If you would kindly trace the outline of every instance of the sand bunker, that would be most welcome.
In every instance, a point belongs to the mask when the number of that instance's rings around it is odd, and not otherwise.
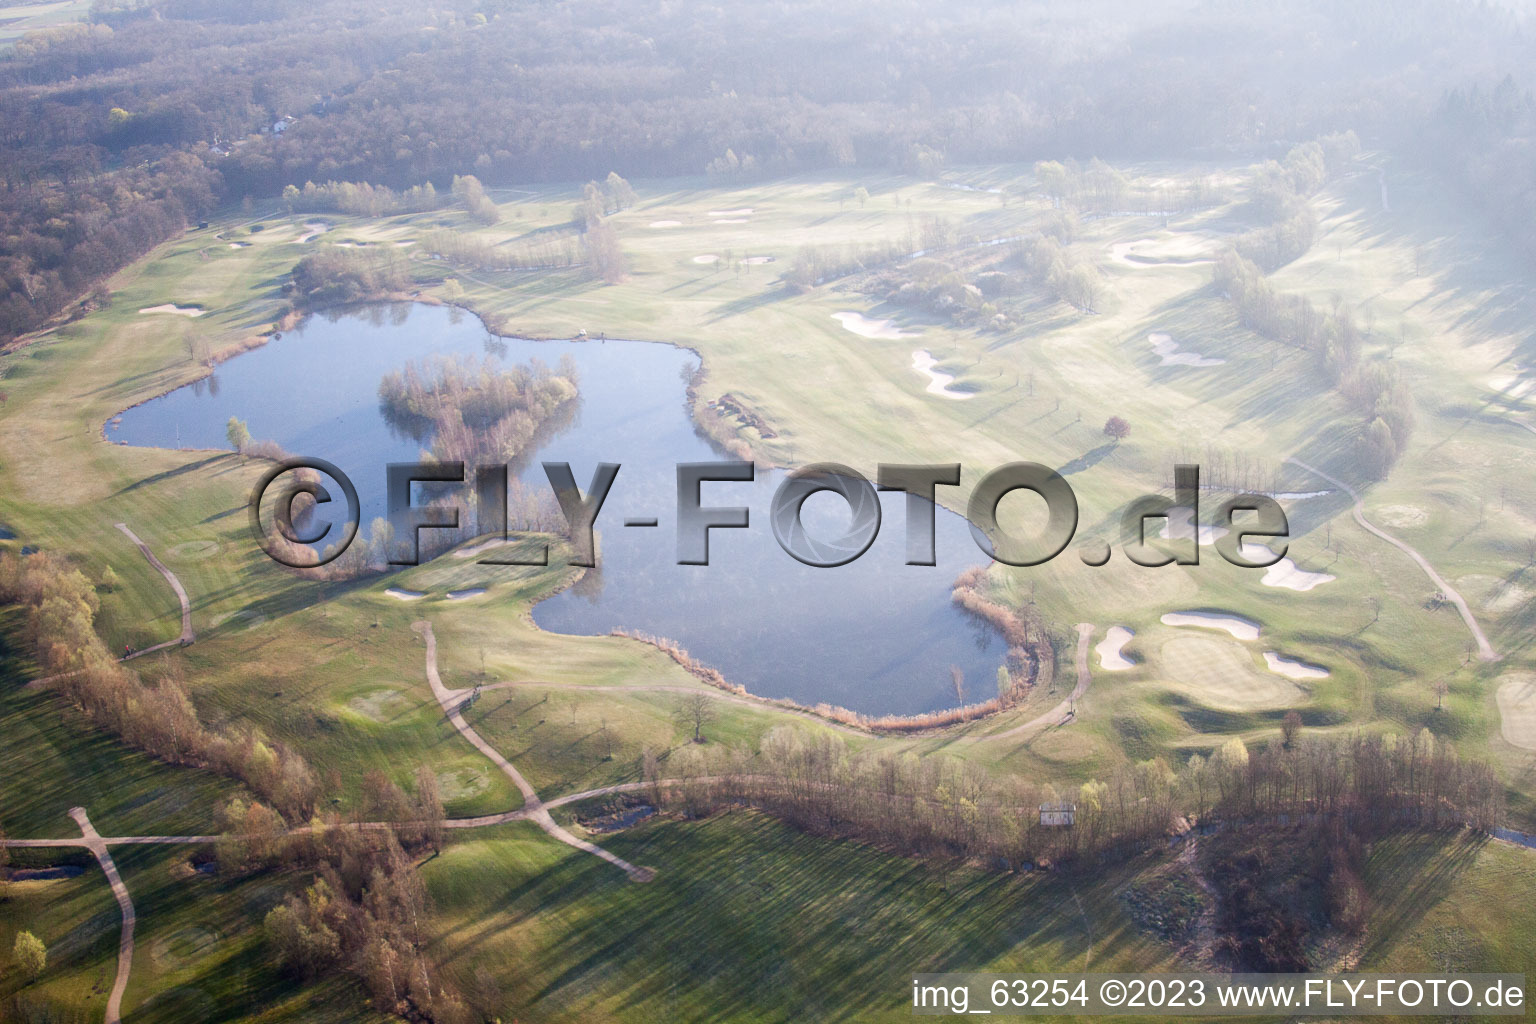
[[[199,317],[206,314],[206,310],[198,306],[181,306],[171,303],[167,303],[155,306],[142,308],[137,311],[141,314],[152,314],[165,313],[193,317]]]
[[[715,224],[743,224],[750,223],[749,218],[716,218],[711,222]]]
[[[1170,508],[1158,536],[1164,540],[1187,540],[1196,535],[1193,524],[1193,509],[1181,506],[1175,506]],[[1225,528],[1203,525],[1199,527],[1198,544],[1207,547],[1229,532]]]
[[[386,594],[399,600],[408,601],[418,600],[427,596],[425,592],[415,591],[397,587],[390,587],[385,590]]]
[[[681,226],[681,221],[668,219],[663,219],[650,222],[649,227],[655,229],[671,228]]]
[[[1259,624],[1236,615],[1192,612],[1164,613],[1160,621],[1165,624],[1175,626],[1186,626],[1221,630],[1240,640],[1254,640],[1258,638],[1261,628]]]
[[[842,311],[831,315],[833,319],[838,320],[844,328],[863,337],[875,339],[891,340],[918,336],[916,334],[903,331],[894,326],[894,321],[868,318],[859,313],[850,311]]]
[[[1418,527],[1426,523],[1430,514],[1422,508],[1408,505],[1386,505],[1372,510],[1370,518],[1376,520],[1385,525],[1401,529]]]
[[[1161,365],[1168,366],[1208,367],[1224,364],[1225,359],[1217,357],[1206,357],[1197,353],[1181,351],[1170,335],[1163,333],[1150,333],[1148,337],[1148,341],[1153,350],[1161,359]]]
[[[452,554],[457,558],[470,558],[492,548],[510,545],[517,542],[509,538],[493,537],[484,541],[457,550]]]
[[[243,249],[251,246],[251,243],[238,241],[227,243],[231,249]]]
[[[1142,269],[1161,266],[1190,266],[1214,263],[1209,253],[1213,241],[1207,238],[1183,236],[1161,239],[1145,238],[1133,241],[1115,243],[1110,248],[1111,259],[1119,264]]]
[[[1107,671],[1124,671],[1135,667],[1136,663],[1123,655],[1122,650],[1134,635],[1133,631],[1123,626],[1113,626],[1108,629],[1105,638],[1094,648],[1100,659],[1100,666]]]
[[[742,259],[742,263],[749,265],[764,265],[774,263],[777,257],[772,256],[753,256]]]
[[[378,723],[386,723],[411,710],[413,705],[403,690],[397,687],[386,686],[373,689],[348,701],[346,706],[355,713]]]
[[[754,212],[754,208],[738,208],[729,210],[714,210],[708,211],[708,215],[712,217],[739,218],[750,217]]]
[[[416,244],[416,239],[408,239],[393,242],[392,245],[398,248],[410,247]]]
[[[1292,559],[1285,557],[1266,568],[1264,577],[1260,580],[1263,585],[1305,592],[1337,578],[1332,574],[1301,570]],[[1273,557],[1273,551],[1262,544],[1250,541],[1242,545],[1242,554],[1251,560],[1258,561]]]
[[[1315,587],[1335,580],[1336,576],[1326,573],[1301,570],[1291,558],[1283,558],[1266,569],[1264,577],[1260,581],[1263,585],[1305,592]]]
[[[1164,642],[1160,654],[1163,670],[1174,687],[1202,704],[1219,709],[1243,711],[1289,707],[1304,701],[1307,694],[1284,677],[1258,671],[1248,651],[1233,642],[1203,637],[1184,636]]]
[[[310,242],[319,235],[329,230],[331,226],[329,223],[316,221],[314,222],[307,222],[302,226],[306,229],[306,233],[300,236],[297,240],[300,244]]]
[[[693,257],[692,262],[696,264],[713,264],[719,261],[719,256],[715,254],[702,254]]]
[[[448,600],[456,601],[469,599],[483,595],[487,592],[487,588],[481,587],[463,589],[461,590],[448,592],[446,596]]]
[[[1501,729],[1504,740],[1523,749],[1536,751],[1536,673],[1521,672],[1508,674],[1502,677],[1496,695],[1501,717]]]
[[[933,394],[956,400],[967,400],[974,397],[972,393],[953,390],[948,386],[956,379],[951,375],[934,369],[937,361],[927,350],[915,350],[912,355],[912,368],[929,377],[930,381],[925,393]]]
[[[1327,678],[1332,673],[1326,668],[1293,658],[1285,657],[1274,651],[1264,651],[1263,656],[1270,671],[1291,679],[1302,680]]]

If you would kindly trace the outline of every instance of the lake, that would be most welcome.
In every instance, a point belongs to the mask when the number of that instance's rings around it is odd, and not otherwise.
[[[703,484],[703,505],[750,507],[750,528],[711,530],[709,566],[677,565],[675,465],[727,458],[697,433],[686,406],[685,387],[699,360],[688,350],[664,344],[613,340],[539,341],[491,336],[478,318],[454,308],[389,303],[307,318],[299,328],[219,366],[214,376],[127,410],[105,426],[108,439],[133,445],[173,448],[226,448],[225,427],[231,415],[246,421],[254,439],[275,441],[289,453],[331,460],[351,477],[360,493],[363,526],[384,513],[384,466],[418,459],[424,444],[391,428],[379,407],[377,387],[384,374],[433,355],[491,356],[506,364],[572,358],[579,373],[579,407],[513,469],[527,485],[547,490],[541,461],[567,462],[584,492],[599,461],[622,465],[597,522],[599,565],[581,583],[538,604],[531,614],[541,629],[596,636],[617,628],[669,638],[756,695],[839,705],[868,714],[913,714],[991,698],[1006,651],[1000,635],[952,605],[949,592],[958,573],[986,561],[963,518],[940,507],[936,525],[937,567],[906,566],[904,494],[881,493],[882,526],[874,545],[857,561],[833,569],[803,566],[778,546],[767,514],[782,473],[759,470],[755,482]],[[832,494],[808,498],[803,522],[814,537],[836,537],[849,522],[845,504]],[[626,518],[656,517],[656,528],[624,527]],[[963,673],[964,701],[957,699],[951,667]],[[855,467],[873,477],[874,464]]]

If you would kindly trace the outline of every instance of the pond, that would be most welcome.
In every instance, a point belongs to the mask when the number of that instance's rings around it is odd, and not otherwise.
[[[447,307],[392,303],[307,319],[299,328],[219,366],[214,376],[125,411],[104,428],[109,440],[147,447],[227,448],[224,431],[231,415],[246,421],[254,439],[275,441],[291,453],[331,460],[351,477],[360,492],[364,526],[384,512],[384,466],[417,459],[424,444],[393,430],[380,410],[377,389],[384,374],[433,355],[491,356],[510,365],[537,358],[552,366],[568,354],[580,375],[578,409],[512,469],[526,484],[545,491],[541,461],[567,461],[584,492],[599,461],[622,465],[597,521],[599,564],[579,584],[536,605],[532,616],[541,629],[598,636],[617,628],[667,638],[756,695],[838,705],[869,714],[914,714],[991,698],[1006,654],[1001,636],[951,603],[951,584],[963,569],[986,562],[962,516],[937,509],[937,567],[907,566],[905,562],[905,495],[883,492],[880,535],[861,559],[837,568],[806,567],[781,550],[769,526],[768,507],[782,474],[759,470],[753,483],[704,483],[703,505],[749,507],[750,528],[711,530],[709,566],[677,565],[675,464],[723,460],[723,455],[697,432],[686,406],[685,387],[699,360],[688,350],[657,343],[621,341],[536,341],[491,336],[476,317]],[[808,498],[803,519],[812,536],[834,538],[849,521],[845,505],[831,494]],[[623,526],[629,518],[655,518],[655,528]]]

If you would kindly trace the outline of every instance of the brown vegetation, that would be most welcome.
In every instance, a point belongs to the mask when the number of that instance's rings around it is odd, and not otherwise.
[[[54,687],[99,727],[166,763],[203,767],[241,780],[291,820],[305,820],[313,808],[319,791],[312,773],[301,755],[250,730],[221,730],[205,725],[173,672],[149,687],[110,655],[93,628],[99,606],[94,587],[84,575],[43,552],[21,559],[9,553],[0,555],[0,600],[23,605],[27,611],[26,632],[39,665],[55,679]]]

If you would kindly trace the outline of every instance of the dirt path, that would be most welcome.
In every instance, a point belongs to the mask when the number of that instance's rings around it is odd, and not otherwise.
[[[116,978],[107,1000],[104,1024],[120,1024],[122,999],[128,982],[134,950],[135,910],[127,890],[103,839],[92,825],[84,807],[74,807],[69,812],[80,827],[83,836],[81,843],[94,854],[101,866],[120,907],[122,921]]]
[[[978,738],[985,740],[1010,738],[1053,725],[1065,725],[1075,717],[1075,704],[1086,692],[1090,684],[1091,676],[1088,659],[1090,642],[1094,629],[1091,623],[1079,623],[1076,627],[1078,634],[1075,660],[1077,677],[1076,685],[1069,696],[1049,711],[1029,721],[1000,733]]]
[[[1365,518],[1362,498],[1354,489],[1342,481],[1321,470],[1293,457],[1286,457],[1286,461],[1312,473],[1345,491],[1354,502],[1352,513],[1355,520],[1363,529],[1403,551],[1413,560],[1456,608],[1476,641],[1481,660],[1490,662],[1499,660],[1499,655],[1495,652],[1462,596],[1443,579],[1423,556],[1412,547],[1375,526]]]
[[[521,792],[524,799],[521,817],[532,821],[554,838],[574,848],[594,855],[621,869],[635,882],[650,881],[654,876],[654,870],[636,866],[590,842],[580,839],[555,822],[532,786],[512,764],[481,737],[463,718],[460,709],[463,703],[462,692],[451,690],[442,683],[437,664],[436,640],[430,622],[423,620],[414,623],[412,628],[422,636],[426,645],[426,674],[433,693],[451,723],[474,746],[500,768]]]
[[[116,528],[125,534],[139,549],[152,566],[162,574],[175,592],[180,603],[182,624],[181,633],[177,639],[165,642],[136,651],[124,657],[125,661],[174,646],[184,646],[193,642],[195,638],[191,622],[190,605],[187,593],[178,579],[155,555],[143,541],[124,523],[116,523]]]

